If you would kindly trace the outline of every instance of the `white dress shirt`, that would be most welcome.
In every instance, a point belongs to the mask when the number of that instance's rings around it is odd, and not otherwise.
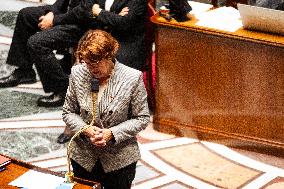
[[[105,9],[106,11],[110,11],[110,9],[114,1],[115,0],[106,0],[105,3]]]

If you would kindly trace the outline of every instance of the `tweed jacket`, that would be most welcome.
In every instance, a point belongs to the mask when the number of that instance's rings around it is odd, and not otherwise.
[[[87,170],[91,171],[95,164],[96,160],[100,159],[105,172],[108,172],[120,169],[140,159],[140,153],[136,137],[137,133],[146,128],[150,116],[147,101],[147,94],[145,89],[141,72],[124,65],[116,61],[113,73],[109,79],[107,86],[96,108],[96,125],[100,127],[109,128],[114,136],[115,142],[111,143],[104,147],[97,147],[80,136],[76,138],[72,144],[71,157],[74,160]],[[70,129],[75,132],[89,123],[92,119],[93,112],[91,90],[91,82],[92,76],[84,63],[73,67],[71,73],[69,86],[63,108],[63,120]]]

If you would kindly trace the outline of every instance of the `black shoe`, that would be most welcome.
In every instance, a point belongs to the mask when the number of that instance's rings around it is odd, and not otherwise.
[[[55,107],[62,106],[64,104],[65,98],[65,94],[67,93],[55,93],[49,96],[40,97],[37,102],[37,105],[43,107]]]
[[[17,69],[11,74],[11,75],[4,78],[0,79],[0,88],[12,87],[16,86],[20,84],[31,84],[36,82],[36,76],[34,71],[33,70],[29,70],[27,73],[24,71]]]
[[[67,142],[71,139],[71,136],[69,135],[67,135],[63,133],[59,135],[57,139],[57,143],[62,144],[63,144]]]

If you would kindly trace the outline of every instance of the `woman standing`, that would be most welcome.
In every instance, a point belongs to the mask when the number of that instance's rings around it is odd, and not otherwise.
[[[83,63],[73,67],[71,73],[69,85],[63,109],[63,119],[68,127],[74,132],[91,123],[92,117],[93,107],[91,87],[91,81],[96,78],[99,83],[99,89],[97,102],[95,124],[88,128],[81,136],[76,138],[72,144],[71,153],[72,165],[75,176],[85,179],[100,182],[105,189],[125,189],[130,188],[135,175],[137,161],[140,159],[140,153],[136,137],[137,133],[146,128],[150,118],[147,101],[147,94],[145,89],[141,72],[126,66],[116,61],[115,58],[119,44],[109,33],[99,30],[89,30],[81,40],[77,52],[77,58]]]

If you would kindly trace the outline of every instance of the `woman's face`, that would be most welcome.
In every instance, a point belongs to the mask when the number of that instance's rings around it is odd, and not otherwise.
[[[83,61],[85,62],[89,70],[95,78],[100,79],[106,78],[110,76],[112,71],[114,67],[114,64],[112,60],[107,59],[103,59],[94,63],[95,62],[91,62],[88,60]]]

